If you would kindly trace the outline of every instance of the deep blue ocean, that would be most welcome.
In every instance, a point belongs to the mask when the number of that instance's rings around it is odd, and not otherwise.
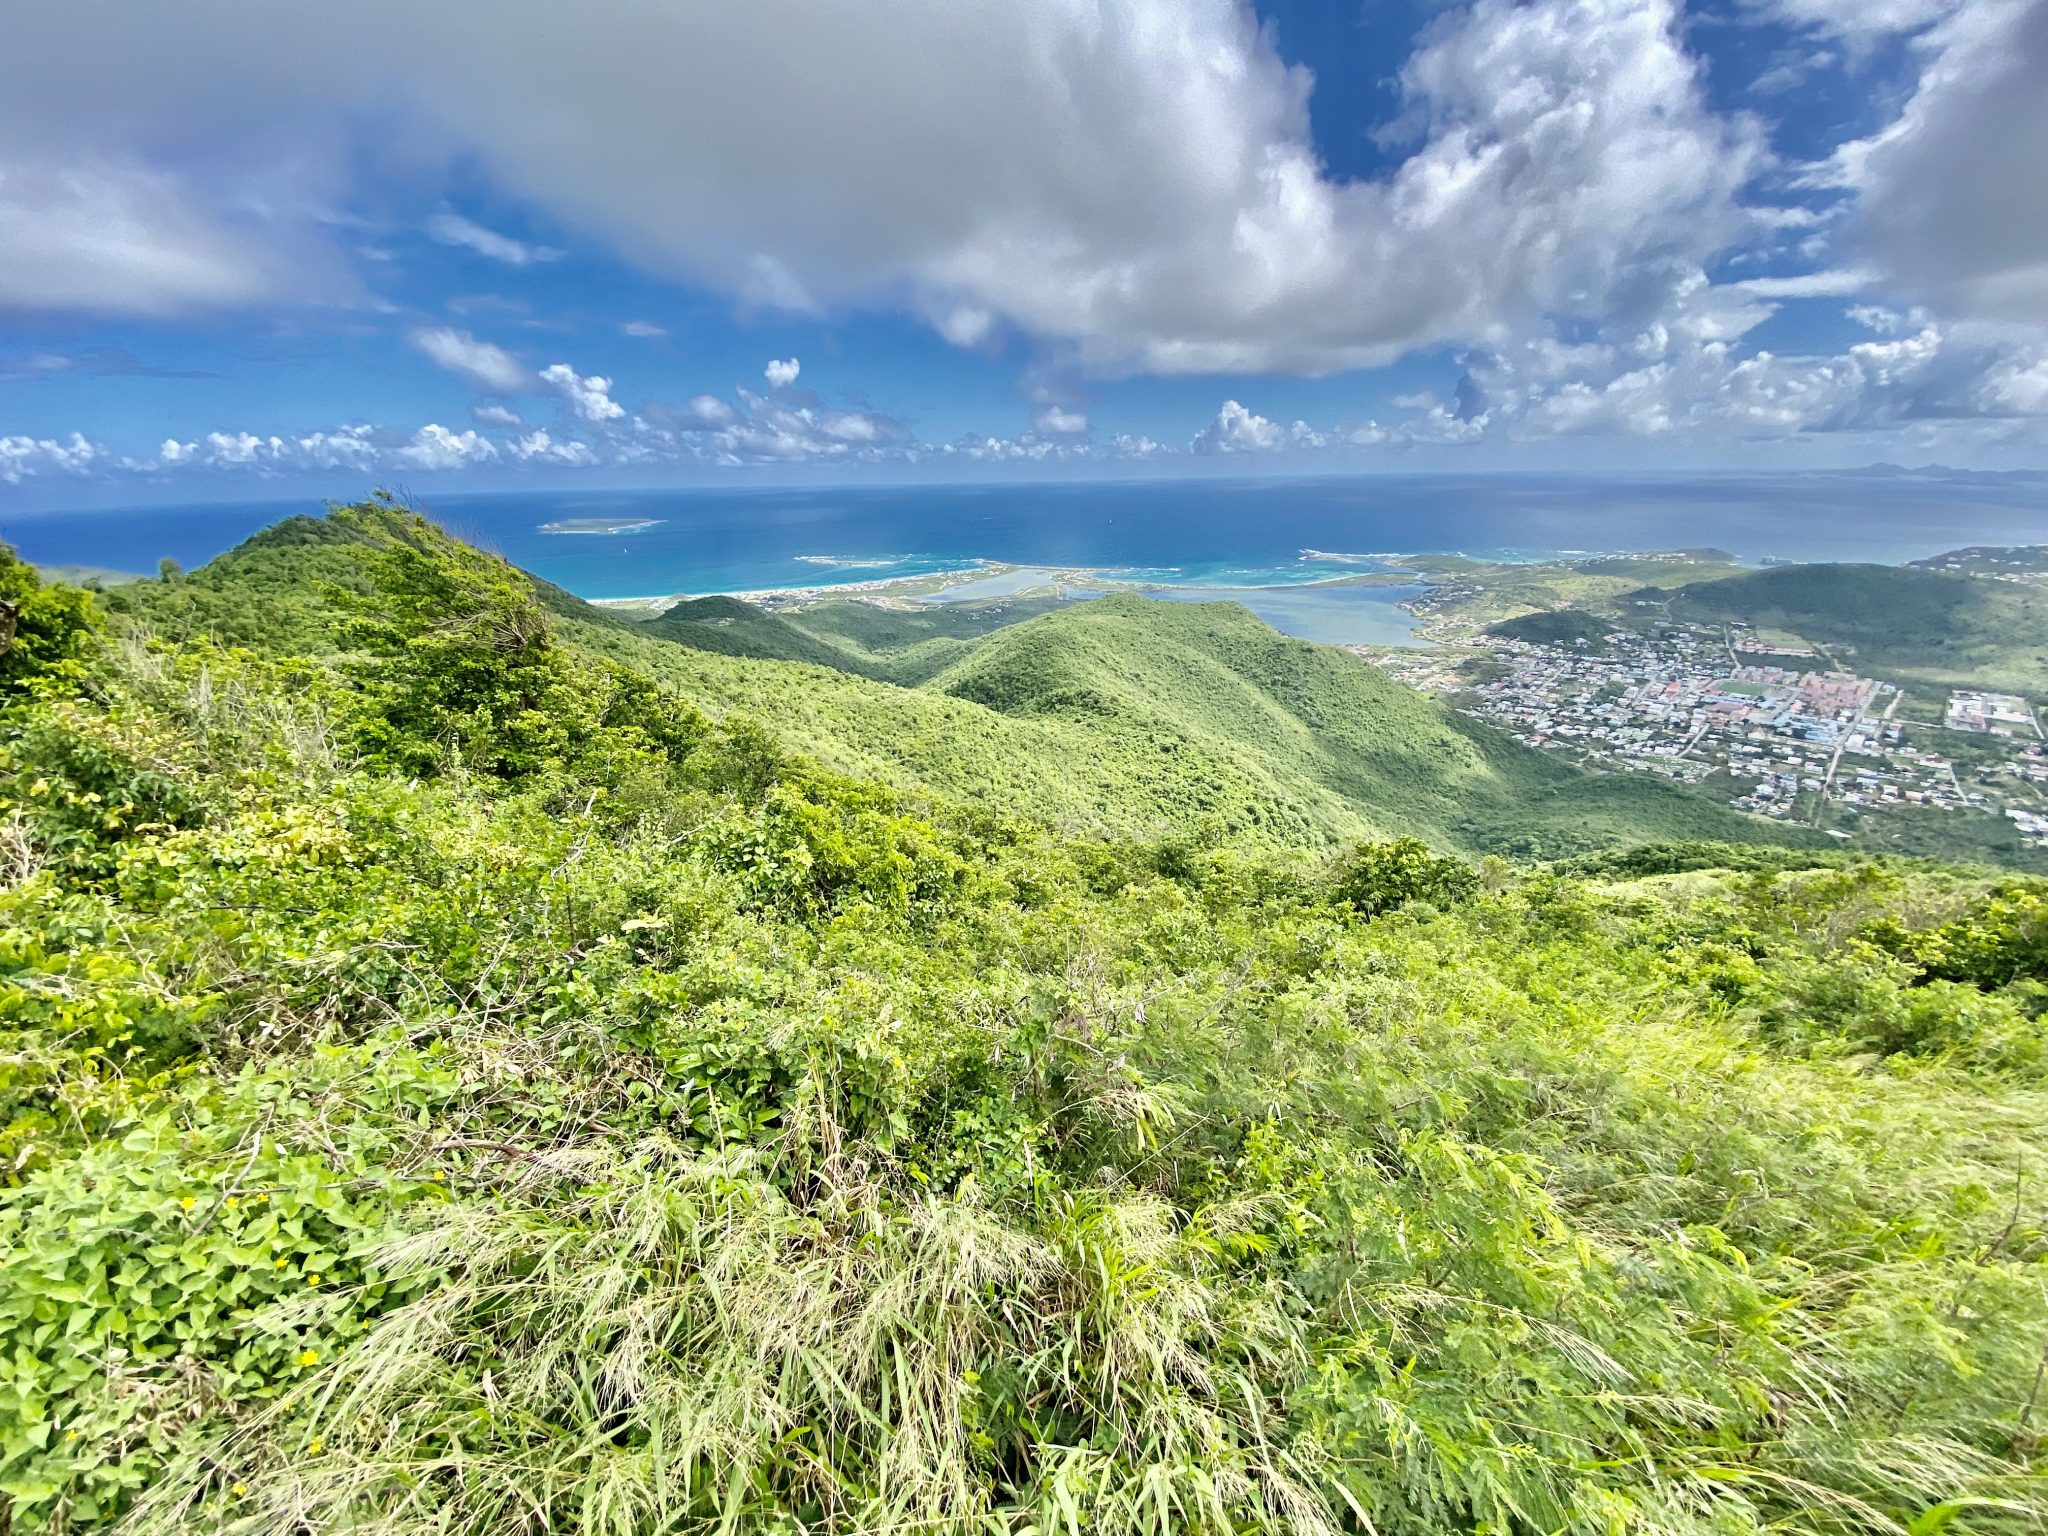
[[[424,497],[419,506],[454,531],[589,599],[846,583],[971,567],[978,561],[1091,570],[1179,588],[1171,596],[1228,596],[1246,601],[1279,627],[1315,640],[1387,641],[1407,631],[1395,590],[1366,587],[1311,594],[1298,588],[1373,565],[1303,556],[1446,552],[1493,558],[1714,546],[1753,563],[1766,558],[1900,562],[1968,544],[2048,543],[2048,479],[1812,474],[1629,479],[1507,475],[963,485],[522,492]],[[152,571],[165,555],[195,567],[273,520],[318,507],[303,499],[140,509],[0,513],[0,535],[33,561]],[[544,532],[544,524],[596,519],[653,524],[628,534]]]

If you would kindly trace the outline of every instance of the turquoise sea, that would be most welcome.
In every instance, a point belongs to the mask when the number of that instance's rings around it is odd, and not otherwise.
[[[1969,544],[2048,543],[2048,477],[1928,473],[1613,477],[1489,475],[837,487],[745,487],[423,496],[420,507],[455,531],[589,599],[857,583],[996,563],[1092,573],[1156,587],[1161,598],[1242,600],[1281,629],[1317,640],[1388,643],[1408,632],[1397,587],[1315,585],[1376,568],[1372,555],[1454,551],[1491,559],[1712,546],[1746,559],[1902,561]],[[305,498],[91,511],[0,508],[0,535],[32,560],[150,571],[164,555],[194,567],[278,518],[319,507]],[[580,521],[645,524],[632,532],[547,532],[543,525]]]

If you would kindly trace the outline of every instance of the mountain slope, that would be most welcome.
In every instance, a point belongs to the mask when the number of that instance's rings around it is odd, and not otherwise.
[[[1365,836],[1413,834],[1444,848],[1555,856],[1672,837],[1781,842],[1805,837],[1662,782],[1587,775],[1468,721],[1346,653],[1285,638],[1235,604],[1166,604],[1126,595],[1061,606],[1014,624],[1015,606],[948,614],[858,613],[859,604],[827,605],[816,627],[725,598],[698,601],[671,624],[629,622],[528,576],[568,645],[651,678],[712,715],[749,714],[794,751],[838,771],[1080,829],[1153,836],[1194,834],[1278,848],[1314,849]],[[395,506],[365,506],[282,523],[177,583],[143,582],[112,596],[127,614],[174,634],[199,634],[313,656],[350,644],[328,597],[368,591],[371,560],[396,544],[429,547],[453,560],[497,563]],[[919,687],[900,687],[871,675],[887,664],[933,674]]]
[[[668,640],[718,654],[806,662],[873,679],[910,685],[922,682],[964,656],[975,639],[1004,626],[1060,606],[1058,599],[1012,599],[900,609],[841,599],[773,613],[731,597],[716,596],[679,603],[644,624],[647,631]]]
[[[1327,826],[1423,835],[1444,845],[1549,852],[1668,836],[1779,840],[1785,831],[1663,782],[1585,774],[1463,717],[1345,652],[1283,637],[1236,604],[1170,604],[1118,595],[1002,630],[928,685],[1018,718],[1056,721],[1094,736],[1145,743],[1164,777],[1183,759],[1223,764],[1264,785],[1270,797]]]
[[[668,641],[717,654],[808,663],[871,676],[862,659],[845,648],[818,638],[781,616],[728,596],[712,596],[680,602],[644,624],[646,631]]]

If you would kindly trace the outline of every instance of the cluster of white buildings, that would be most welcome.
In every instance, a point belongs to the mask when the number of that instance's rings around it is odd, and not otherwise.
[[[2005,736],[2023,736],[2038,740],[2042,738],[2042,732],[2034,712],[2024,699],[2012,695],[1961,690],[1952,693],[1947,706],[1945,723],[1951,729]]]
[[[1964,781],[1950,756],[1910,741],[1895,717],[1900,698],[1893,685],[1839,670],[1799,669],[1793,652],[1733,643],[1719,631],[1673,624],[1642,632],[1617,629],[1591,645],[1551,646],[1491,637],[1484,640],[1497,675],[1479,682],[1455,680],[1443,653],[1379,659],[1412,684],[1454,694],[1461,708],[1497,723],[1531,745],[1570,753],[1591,765],[1648,771],[1696,783],[1720,772],[1729,776],[1735,806],[1779,818],[1814,815],[1820,800],[1856,809],[1997,807],[2006,799],[1986,782]],[[1999,723],[1986,729],[2036,730],[2023,701],[1987,695],[1962,695],[1971,710]],[[2048,783],[2048,759],[2008,770],[2021,776],[2013,790]]]

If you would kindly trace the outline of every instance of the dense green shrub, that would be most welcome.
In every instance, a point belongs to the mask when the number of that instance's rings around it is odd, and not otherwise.
[[[1391,842],[1365,845],[1352,851],[1337,868],[1333,889],[1334,898],[1367,917],[1377,916],[1418,900],[1445,907],[1475,892],[1479,879],[1470,866],[1457,859],[1435,855],[1421,840],[1406,838]]]
[[[80,678],[98,627],[92,595],[80,588],[43,583],[34,569],[19,559],[12,547],[0,542],[0,698],[24,693],[36,679]]]

